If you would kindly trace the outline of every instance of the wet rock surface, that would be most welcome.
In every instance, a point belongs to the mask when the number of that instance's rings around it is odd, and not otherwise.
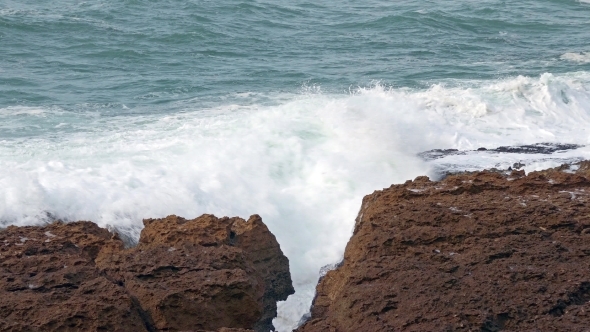
[[[353,235],[346,248],[343,262],[337,269],[327,272],[319,282],[310,317],[297,331],[590,331],[590,161],[577,164],[525,175],[523,171],[514,171],[509,175],[499,172],[480,172],[449,176],[440,182],[432,182],[424,176],[365,196],[357,219]]]
[[[240,218],[217,218],[211,215],[204,215],[191,221],[175,216],[159,219],[144,220],[145,227],[136,248],[126,249],[118,236],[89,222],[54,223],[44,227],[10,227],[0,232],[0,330],[5,331],[243,331],[249,330],[266,331],[272,329],[272,319],[276,314],[276,301],[283,300],[293,292],[287,261],[276,240],[258,216],[253,216],[247,221]]]
[[[443,149],[435,149],[419,153],[419,156],[426,160],[432,160],[454,155],[464,155],[478,153],[503,153],[526,154],[552,154],[558,152],[562,152],[577,149],[583,147],[583,145],[574,144],[552,143],[536,143],[536,144],[513,146],[502,146],[493,149],[481,148],[474,150]]]
[[[588,150],[588,146],[575,144],[553,143],[536,143],[536,144],[512,146],[502,146],[495,148],[480,148],[472,150],[444,149],[436,149],[422,152],[417,155],[428,163],[431,169],[430,173],[436,180],[440,180],[449,175],[479,171],[483,169],[509,172],[514,169],[533,168],[546,167],[542,165],[573,164],[584,160],[583,156]]]

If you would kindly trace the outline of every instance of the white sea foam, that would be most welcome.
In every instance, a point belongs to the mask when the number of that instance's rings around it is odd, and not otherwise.
[[[579,52],[577,53],[571,52],[563,54],[560,58],[563,60],[566,60],[581,63],[590,63],[590,52]],[[588,0],[587,4],[588,3],[590,3],[590,0]]]
[[[40,107],[26,107],[19,106],[15,107],[12,107],[0,108],[0,118],[8,117],[12,117],[18,115],[24,115],[39,116],[43,115],[46,111],[46,110]]]
[[[176,214],[191,218],[204,213],[245,217],[258,212],[276,236],[289,259],[297,293],[279,305],[279,316],[274,322],[282,332],[291,329],[309,308],[321,267],[340,261],[363,196],[381,188],[424,174],[431,174],[436,163],[425,163],[415,153],[435,148],[471,149],[541,142],[590,144],[590,73],[580,72],[558,77],[548,74],[535,78],[520,77],[492,82],[450,82],[433,86],[428,90],[390,89],[379,86],[359,89],[351,95],[333,95],[314,93],[277,97],[274,105],[233,102],[215,108],[197,109],[198,105],[187,106],[184,112],[169,114],[102,117],[46,111],[39,126],[56,123],[70,131],[43,131],[34,137],[0,138],[0,221],[17,225],[41,223],[52,218],[93,220],[102,226],[111,225],[137,239],[141,226],[141,219]],[[474,155],[458,161],[477,167],[487,167],[497,161]],[[23,113],[8,119],[13,126],[24,127],[39,115]],[[569,157],[589,157],[588,148],[567,152]],[[557,161],[547,156],[537,162],[552,167]],[[527,165],[529,155],[514,156]],[[435,162],[440,163],[453,161],[446,158]]]

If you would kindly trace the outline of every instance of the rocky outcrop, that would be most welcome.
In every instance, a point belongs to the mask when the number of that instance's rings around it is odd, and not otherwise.
[[[163,219],[146,219],[137,247],[121,252],[101,252],[96,261],[98,266],[126,288],[139,302],[153,320],[154,327],[159,330],[186,330],[193,329],[212,330],[222,327],[247,327],[266,332],[273,329],[272,320],[276,315],[276,302],[293,293],[287,258],[283,255],[275,238],[256,214],[247,221],[240,218],[217,218],[212,215],[204,215],[191,221],[173,215]]]
[[[271,319],[276,315],[276,301],[283,300],[293,292],[287,261],[276,240],[258,216],[253,216],[247,221],[240,218],[217,218],[211,215],[204,215],[193,220],[172,216],[162,219],[146,219],[138,246],[126,250],[118,236],[89,222],[56,223],[43,227],[10,227],[0,232],[0,331],[243,331],[250,329],[265,331],[272,329]]]
[[[324,276],[318,285],[309,320],[297,331],[589,331],[590,320],[590,162],[525,175],[523,171],[514,171],[510,174],[495,172],[480,172],[450,176],[437,183],[423,177],[379,191],[365,197],[341,265]]]
[[[442,158],[455,155],[471,155],[484,153],[489,154],[499,153],[530,154],[541,154],[546,155],[553,154],[557,152],[564,152],[569,150],[573,150],[584,147],[583,145],[562,143],[536,143],[536,144],[512,146],[499,146],[501,147],[487,149],[482,147],[475,150],[442,149],[435,149],[419,153],[418,156],[426,160],[430,160]]]
[[[114,283],[94,265],[94,259],[103,247],[111,246],[115,249],[122,249],[122,242],[107,231],[89,222],[75,222],[68,225],[57,223],[43,227],[9,227],[0,233],[0,331],[146,331],[142,316],[141,309],[125,289]]]
[[[274,330],[272,321],[277,315],[277,300],[286,300],[288,296],[294,293],[289,268],[289,263],[287,258],[283,255],[278,255],[277,252],[282,253],[279,245],[274,236],[267,228],[258,215],[254,215],[246,222],[241,221],[233,222],[230,235],[234,246],[242,249],[264,281],[265,285],[265,292],[263,296],[263,314],[259,321],[255,324],[254,329],[261,331],[265,331]]]

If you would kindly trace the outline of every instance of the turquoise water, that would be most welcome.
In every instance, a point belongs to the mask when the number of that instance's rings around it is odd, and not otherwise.
[[[0,8],[0,226],[40,224],[55,220],[91,220],[137,239],[144,219],[175,214],[190,218],[205,213],[233,216],[261,215],[289,258],[297,293],[279,305],[279,316],[274,322],[281,332],[290,330],[309,309],[321,267],[340,261],[364,194],[426,173],[435,178],[437,170],[505,167],[522,161],[527,171],[554,166],[562,162],[590,157],[590,1],[363,1],[154,1],[142,0],[52,1],[2,0]],[[418,153],[437,148],[466,150],[542,142],[579,144],[579,149],[547,155],[473,153],[426,161]]]
[[[344,94],[351,88],[370,85],[377,81],[395,87],[425,87],[443,80],[496,79],[519,75],[535,76],[547,72],[555,74],[590,69],[590,60],[583,64],[559,60],[564,53],[590,51],[590,5],[576,1],[394,1],[264,1],[55,1],[49,2],[4,0],[0,6],[0,106],[57,106],[80,111],[92,110],[103,113],[168,112],[178,109],[176,102],[198,98],[215,104],[232,93],[257,92],[295,92],[304,87],[320,86],[325,91]]]

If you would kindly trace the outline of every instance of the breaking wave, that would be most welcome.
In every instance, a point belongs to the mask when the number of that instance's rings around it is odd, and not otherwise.
[[[103,226],[113,227],[126,236],[137,238],[142,227],[141,218],[162,217],[172,214],[193,218],[203,213],[245,217],[258,212],[276,236],[290,262],[297,293],[280,304],[276,326],[283,331],[295,326],[309,308],[321,267],[340,261],[363,196],[375,190],[425,174],[435,176],[440,168],[459,164],[474,168],[490,167],[500,163],[523,162],[528,170],[555,165],[566,158],[590,158],[590,73],[579,72],[562,75],[544,74],[538,77],[518,77],[493,81],[445,81],[425,89],[393,88],[380,85],[354,89],[349,94],[326,94],[312,88],[297,94],[266,95],[259,104],[251,96],[229,97],[227,103],[200,109],[195,102],[185,102],[174,113],[158,114],[109,115],[52,108],[0,109],[2,135],[0,139],[0,217],[3,226],[38,224],[54,220],[92,220]],[[420,158],[417,153],[438,148],[468,150],[539,142],[579,144],[584,147],[553,155],[471,154],[428,161]]]

